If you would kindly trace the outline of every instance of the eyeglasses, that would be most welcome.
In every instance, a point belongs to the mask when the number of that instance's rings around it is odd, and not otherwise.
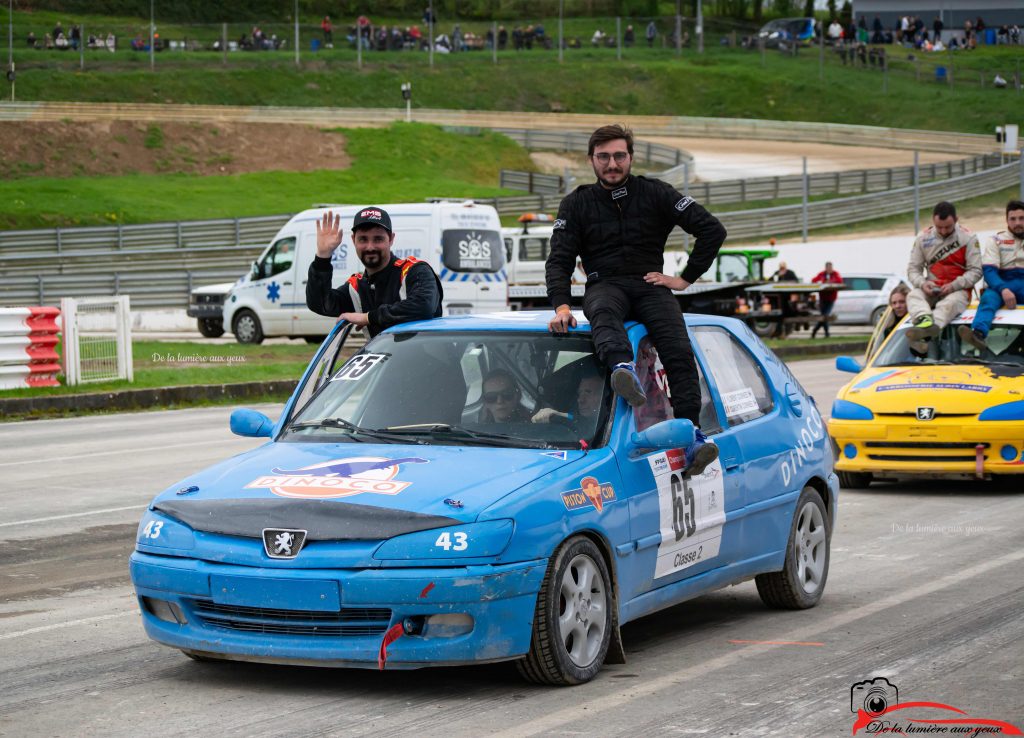
[[[607,164],[612,158],[617,164],[621,164],[625,162],[630,155],[626,152],[619,151],[612,154],[605,152],[594,154],[592,158],[602,164]]]
[[[484,392],[482,395],[483,401],[488,404],[494,404],[501,400],[508,402],[513,402],[517,397],[517,392],[513,389],[505,389],[507,390]]]

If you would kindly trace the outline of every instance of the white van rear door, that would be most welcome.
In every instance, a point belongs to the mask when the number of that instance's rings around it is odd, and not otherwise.
[[[507,305],[507,274],[505,268],[505,251],[499,222],[493,208],[455,208],[442,214],[441,222],[441,268],[438,273],[445,293],[445,314],[453,314],[500,309]]]

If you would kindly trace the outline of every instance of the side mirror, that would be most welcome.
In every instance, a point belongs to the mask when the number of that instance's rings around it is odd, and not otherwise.
[[[254,261],[251,266],[250,271],[250,279],[256,280],[261,278],[261,272],[260,265]]]
[[[267,416],[254,410],[241,408],[234,410],[230,417],[230,429],[234,434],[245,437],[271,437],[274,424]]]
[[[629,444],[631,452],[642,449],[663,450],[689,447],[693,442],[695,437],[695,429],[693,424],[690,420],[682,419],[671,419],[656,424],[641,432],[635,432],[631,435]]]
[[[838,371],[853,373],[857,373],[861,372],[863,368],[859,362],[855,358],[848,356],[841,356],[836,358],[835,366]]]

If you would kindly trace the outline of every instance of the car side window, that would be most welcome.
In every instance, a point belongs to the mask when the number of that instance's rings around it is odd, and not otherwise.
[[[542,261],[546,260],[548,251],[548,238],[529,237],[521,239],[519,247],[519,259],[522,261]]]
[[[847,286],[847,290],[856,291],[865,291],[873,289],[878,289],[872,287],[868,279],[863,277],[851,277],[844,279],[844,282]]]
[[[868,280],[869,286],[871,290],[882,290],[885,286],[887,279],[885,278],[869,278]]]
[[[260,264],[257,278],[264,279],[277,275],[289,269],[293,265],[296,240],[295,236],[278,240],[264,257]]]
[[[658,355],[649,337],[644,337],[640,342],[636,369],[647,396],[646,404],[635,410],[636,431],[643,431],[655,424],[674,417],[666,373]],[[700,427],[708,436],[721,431],[721,426],[703,371],[698,361],[698,370],[701,393]]]
[[[728,424],[734,426],[754,420],[770,412],[774,405],[770,388],[762,370],[751,355],[731,333],[724,329],[713,326],[701,326],[693,329],[693,334],[708,364],[707,368],[713,377],[718,388]]]
[[[301,390],[292,409],[292,417],[304,407],[318,390],[326,384],[336,369],[341,366],[341,348],[352,328],[352,324],[346,324],[331,340],[329,344],[310,374],[308,380]]]

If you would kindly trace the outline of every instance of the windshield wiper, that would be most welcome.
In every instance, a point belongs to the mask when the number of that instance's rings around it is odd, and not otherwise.
[[[365,438],[359,438],[362,436],[395,443],[405,439],[383,430],[377,430],[364,428],[341,418],[325,418],[317,421],[303,421],[292,423],[287,429],[316,428],[337,428],[349,431],[353,439],[365,443]],[[418,444],[423,441],[413,440]]]
[[[532,448],[552,448],[545,442],[511,435],[471,430],[462,426],[443,423],[426,423],[403,426],[390,426],[379,430],[387,432],[416,436],[423,435],[434,437],[448,437],[491,446],[504,446],[512,442],[527,445]]]

